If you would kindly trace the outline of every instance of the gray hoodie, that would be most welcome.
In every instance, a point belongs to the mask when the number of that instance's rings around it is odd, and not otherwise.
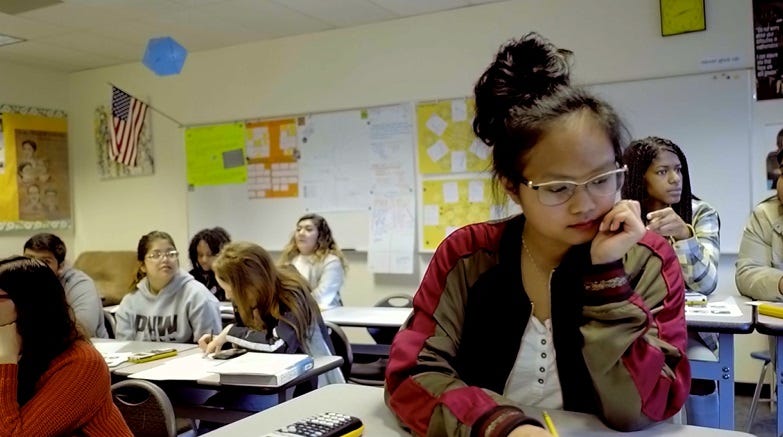
[[[123,297],[116,313],[117,329],[116,335],[117,339],[190,343],[196,342],[204,334],[218,334],[222,328],[218,301],[207,288],[189,274],[181,270],[176,273],[172,279],[157,295],[150,292],[148,278],[142,279],[137,285],[137,289]]]
[[[66,300],[73,310],[76,320],[85,330],[89,337],[108,338],[108,334],[105,327],[103,310],[100,296],[92,279],[83,272],[72,267],[68,266],[63,268],[59,273],[58,277],[65,290]]]

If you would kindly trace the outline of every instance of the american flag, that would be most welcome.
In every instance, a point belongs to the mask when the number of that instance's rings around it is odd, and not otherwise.
[[[136,166],[137,150],[137,144],[143,125],[145,116],[148,106],[120,89],[113,87],[112,104],[112,116],[111,143],[109,152],[111,159],[131,167]]]

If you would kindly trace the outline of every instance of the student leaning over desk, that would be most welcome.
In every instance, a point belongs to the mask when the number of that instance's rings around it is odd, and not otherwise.
[[[108,334],[105,327],[103,309],[101,299],[93,280],[83,272],[65,264],[66,250],[65,244],[58,236],[48,233],[41,233],[35,235],[26,241],[23,248],[25,256],[38,259],[44,262],[57,276],[64,288],[67,302],[74,312],[77,322],[81,324],[87,334],[91,337],[108,338]]]
[[[260,246],[246,242],[237,242],[225,245],[213,264],[217,279],[227,296],[234,304],[237,315],[235,323],[226,327],[218,336],[204,335],[199,340],[199,345],[206,354],[220,350],[226,342],[255,351],[265,352],[309,354],[314,357],[334,355],[334,349],[319,310],[303,278],[290,267],[276,267],[269,254]],[[324,378],[319,378],[322,384],[346,382],[339,370],[334,370],[326,373]]]
[[[102,356],[91,345],[72,319],[62,286],[48,266],[41,261],[19,256],[0,260],[0,436],[22,436],[39,437],[79,435],[84,436],[133,436],[112,400],[109,371]]]
[[[347,263],[343,254],[333,237],[330,227],[322,216],[315,214],[308,214],[298,219],[296,229],[289,242],[284,249],[280,259],[281,265],[292,265],[309,283],[314,297],[321,311],[343,305],[340,294],[347,268]]]
[[[783,175],[779,175],[776,184],[776,194],[760,202],[754,209],[745,226],[736,263],[735,281],[738,291],[742,294],[756,300],[777,301],[783,300],[783,205],[781,201],[783,197]],[[783,169],[783,149],[777,152],[777,164]]]
[[[177,250],[170,235],[160,231],[154,231],[145,235],[140,239],[137,249],[137,258],[140,263],[135,290],[124,296],[115,314],[117,322],[117,339],[194,343],[203,335],[220,332],[222,325],[218,301],[205,286],[180,269]]]
[[[623,181],[621,122],[611,107],[586,92],[569,85],[568,55],[535,33],[505,45],[475,86],[476,110],[474,126],[477,136],[492,148],[494,175],[525,213],[507,220],[469,225],[449,235],[433,256],[414,300],[414,312],[392,343],[386,381],[386,401],[399,419],[417,435],[549,436],[537,420],[525,415],[519,404],[596,414],[614,429],[635,430],[670,417],[680,410],[689,392],[690,370],[685,353],[687,331],[683,313],[684,289],[682,274],[672,247],[661,237],[644,229],[637,201],[616,201]]]

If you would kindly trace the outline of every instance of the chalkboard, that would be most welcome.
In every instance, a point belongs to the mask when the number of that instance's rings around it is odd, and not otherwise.
[[[744,225],[752,208],[751,152],[752,124],[752,83],[750,70],[700,74],[592,85],[589,89],[609,102],[625,120],[633,138],[652,136],[669,138],[682,148],[688,160],[693,193],[716,208],[721,218],[721,252],[726,253],[737,253]]]

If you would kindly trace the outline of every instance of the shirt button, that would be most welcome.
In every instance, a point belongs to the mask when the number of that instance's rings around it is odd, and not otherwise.
[[[541,353],[541,358],[546,358],[547,356],[547,354],[545,353]]]
[[[538,379],[538,383],[541,384],[545,383],[544,382],[544,380],[542,379]]]
[[[544,367],[540,367],[539,369],[541,373],[544,373],[545,372],[545,368]]]
[[[546,345],[547,342],[546,339],[542,339],[541,342],[542,345]]]

